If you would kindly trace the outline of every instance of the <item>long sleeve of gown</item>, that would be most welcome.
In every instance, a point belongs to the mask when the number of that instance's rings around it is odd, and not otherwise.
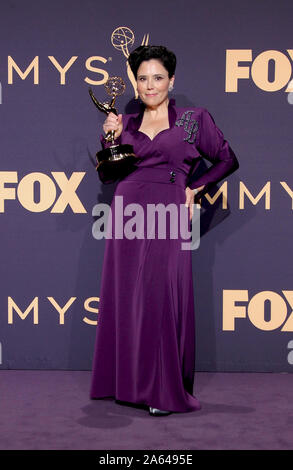
[[[234,152],[225,138],[221,130],[217,127],[211,114],[204,107],[200,119],[198,134],[195,144],[196,148],[202,157],[213,163],[204,174],[194,181],[189,184],[190,189],[195,189],[203,185],[206,186],[195,195],[196,202],[213,186],[221,180],[235,171],[239,168],[239,163]]]

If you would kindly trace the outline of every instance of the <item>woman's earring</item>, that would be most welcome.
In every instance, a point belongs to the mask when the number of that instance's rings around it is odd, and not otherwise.
[[[169,89],[170,93],[172,91],[174,87],[173,88],[173,84],[170,84]]]

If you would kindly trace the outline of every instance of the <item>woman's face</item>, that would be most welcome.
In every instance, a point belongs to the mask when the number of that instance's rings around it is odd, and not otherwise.
[[[171,83],[173,86],[174,76],[169,79],[168,72],[159,60],[155,59],[150,59],[142,62],[137,71],[137,90],[140,98],[146,106],[154,108],[164,102],[168,97],[168,91]]]

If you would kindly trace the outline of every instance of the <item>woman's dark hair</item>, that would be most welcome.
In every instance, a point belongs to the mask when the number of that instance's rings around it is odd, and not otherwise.
[[[137,72],[140,65],[143,61],[147,61],[151,59],[158,59],[166,69],[170,78],[174,75],[176,66],[176,57],[174,53],[163,46],[153,46],[149,45],[147,46],[140,46],[130,53],[128,60],[129,65],[136,79],[137,79]]]

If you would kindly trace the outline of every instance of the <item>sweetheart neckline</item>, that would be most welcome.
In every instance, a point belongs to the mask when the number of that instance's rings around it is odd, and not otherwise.
[[[151,141],[153,141],[158,135],[167,130],[170,130],[170,127],[163,129],[156,134],[152,139],[149,136],[149,135],[144,132],[140,130],[137,131],[144,135]]]

